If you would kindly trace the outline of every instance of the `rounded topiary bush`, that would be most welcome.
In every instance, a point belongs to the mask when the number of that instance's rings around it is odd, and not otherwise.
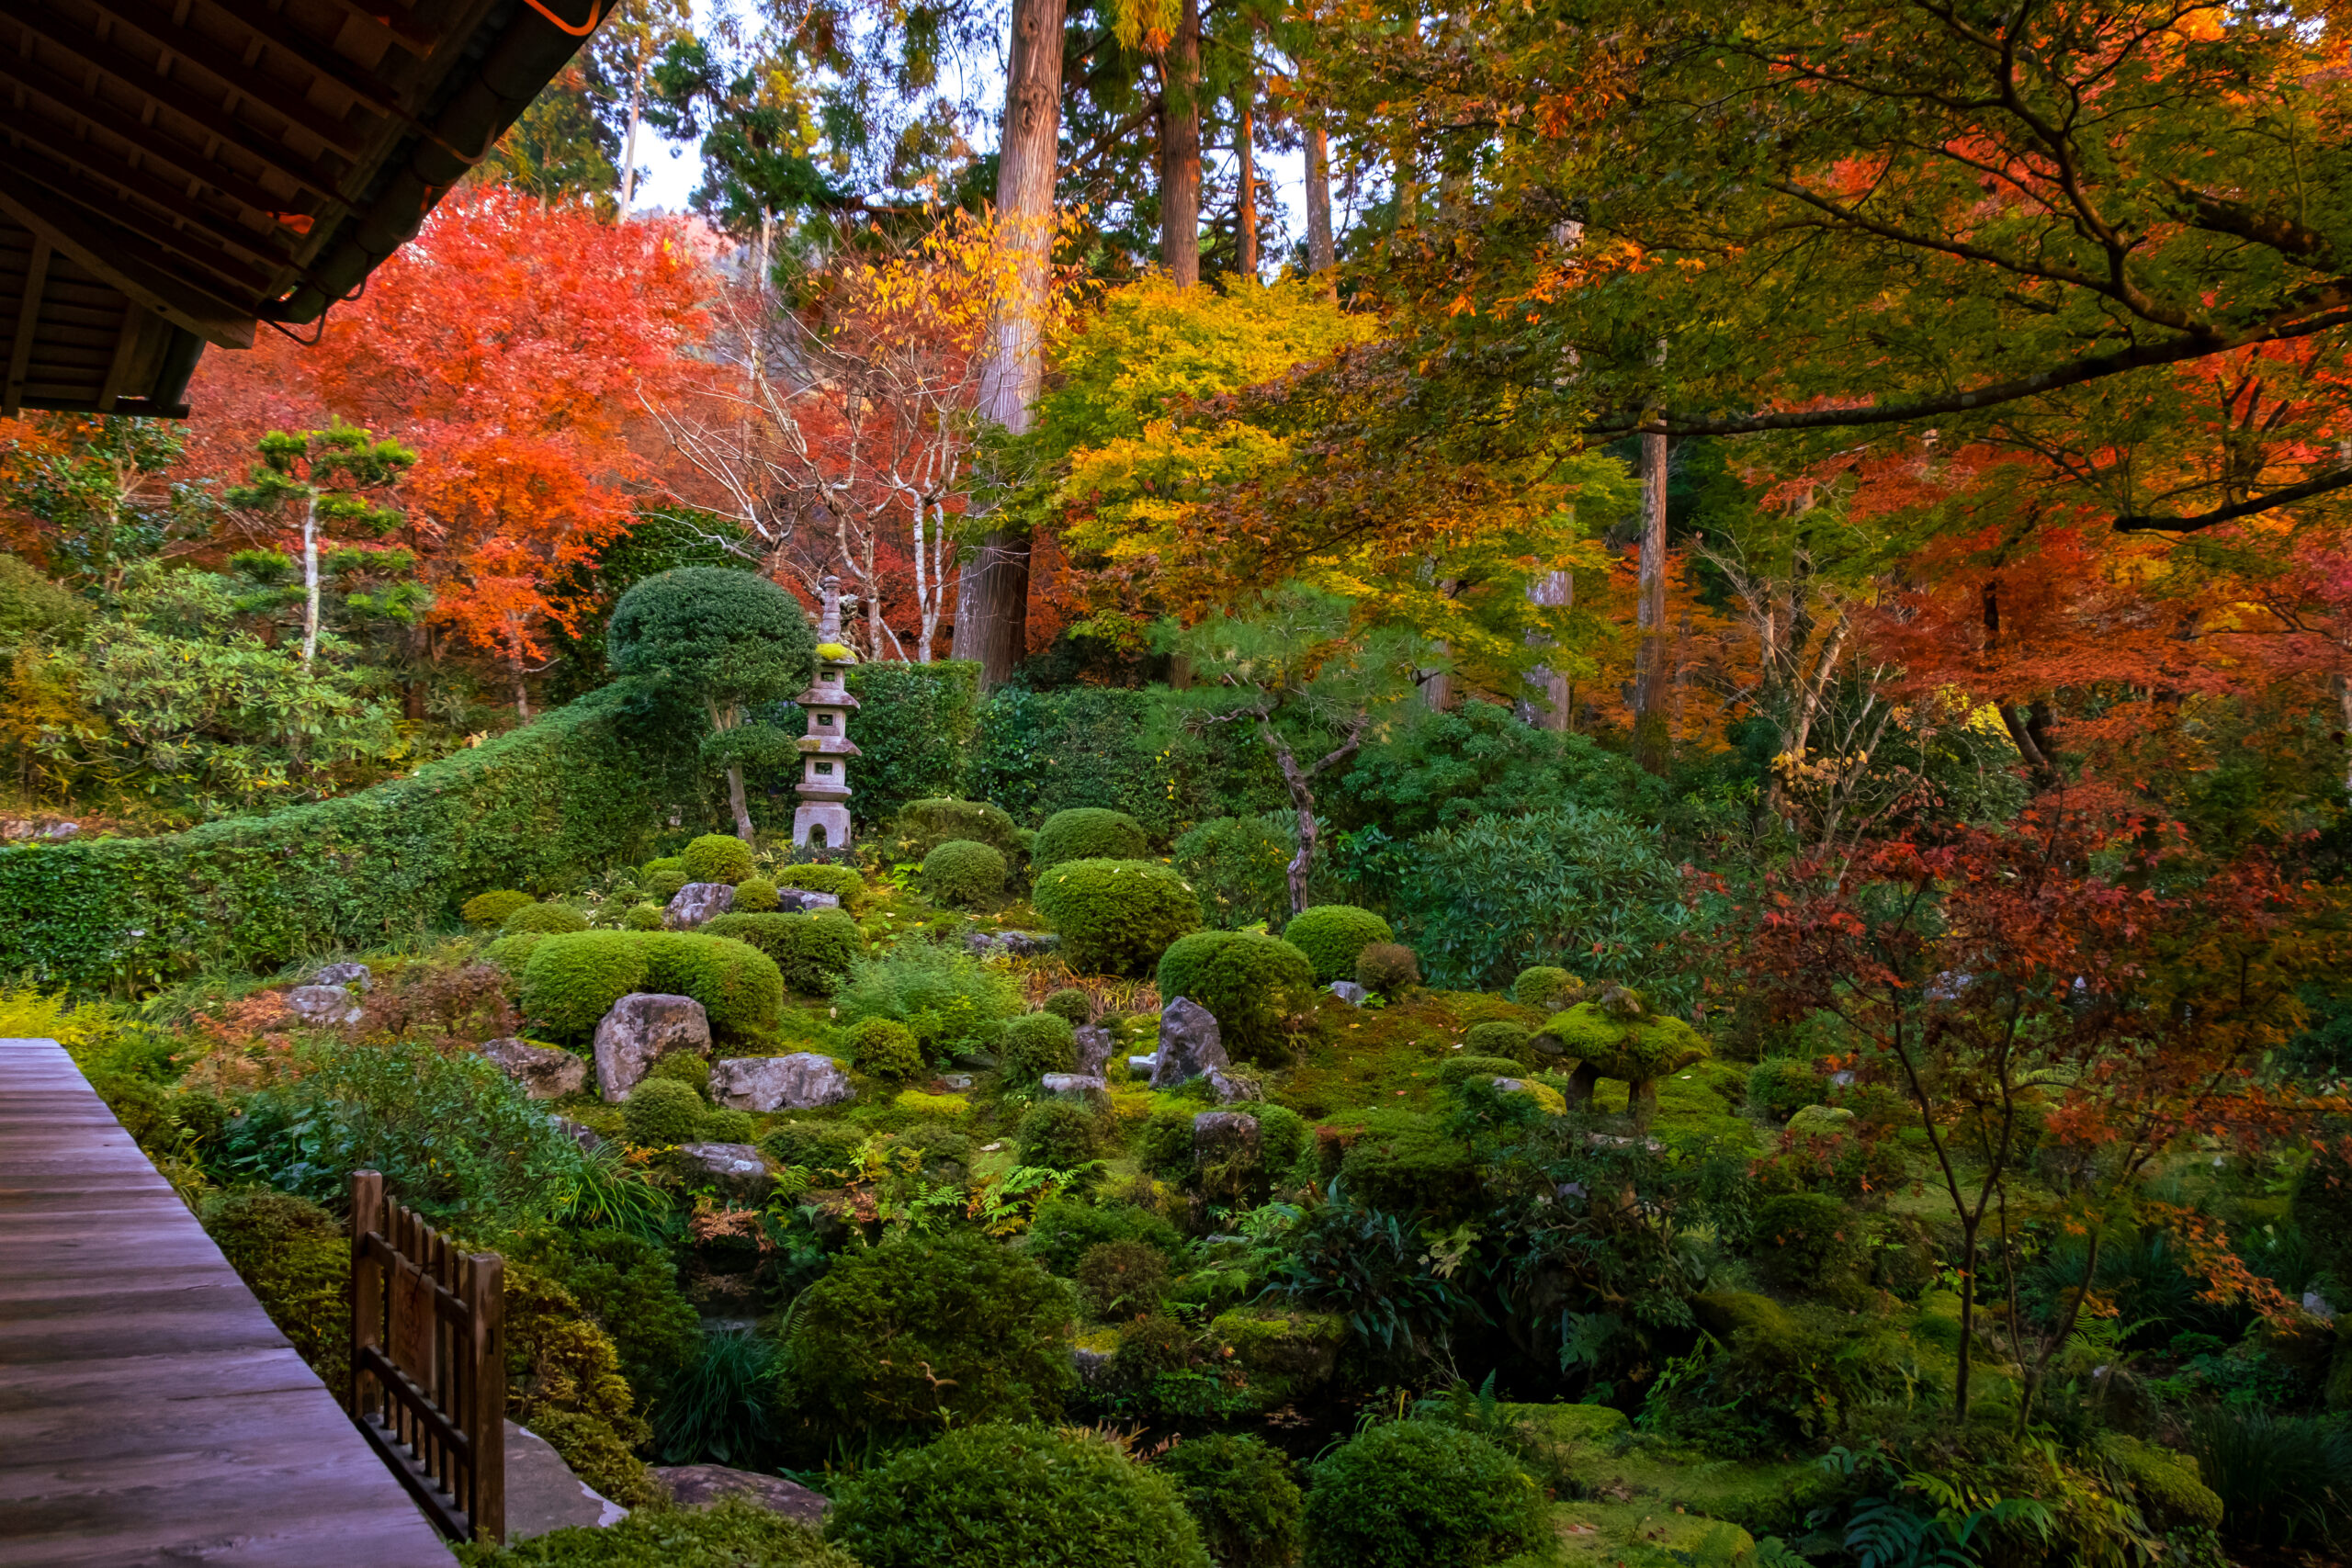
[[[1368,944],[1393,941],[1393,931],[1385,919],[1374,912],[1351,905],[1333,904],[1312,907],[1293,918],[1283,929],[1282,937],[1306,955],[1313,967],[1313,977],[1317,984],[1354,979],[1358,956]]]
[[[797,995],[821,997],[834,995],[864,951],[865,945],[854,919],[839,910],[821,910],[808,914],[775,912],[729,913],[716,918],[700,928],[704,933],[744,942],[764,953],[776,964],[786,987]]]
[[[771,1130],[761,1142],[762,1149],[781,1165],[820,1171],[844,1169],[854,1166],[869,1134],[854,1124],[832,1122],[787,1122]]]
[[[1537,965],[1522,971],[1513,986],[1513,998],[1521,1004],[1549,1014],[1566,1010],[1583,999],[1586,987],[1582,981],[1566,970],[1555,966]]]
[[[922,860],[919,874],[924,895],[936,904],[969,908],[1001,896],[1008,873],[1005,856],[992,846],[977,841],[957,840],[944,842],[933,849]]]
[[[1181,1440],[1157,1461],[1156,1467],[1175,1480],[1218,1568],[1286,1568],[1297,1561],[1303,1543],[1303,1497],[1290,1457],[1256,1436],[1214,1433]]]
[[[865,884],[856,871],[847,866],[820,863],[788,865],[776,874],[777,886],[834,896],[841,899],[844,909],[854,908],[861,902],[866,891]]]
[[[827,1542],[808,1525],[759,1506],[741,1496],[729,1496],[711,1506],[693,1508],[639,1507],[611,1527],[572,1526],[528,1537],[503,1547],[466,1545],[455,1549],[465,1568],[860,1568],[853,1559]]]
[[[1125,813],[1100,807],[1073,807],[1056,812],[1039,828],[1030,847],[1032,871],[1042,871],[1052,865],[1085,859],[1136,860],[1146,857],[1149,840],[1139,824]]]
[[[1408,1419],[1374,1426],[1311,1468],[1304,1513],[1307,1568],[1483,1568],[1545,1544],[1551,1538],[1549,1511],[1543,1491],[1514,1457],[1489,1440],[1464,1429]]]
[[[649,1077],[633,1088],[623,1106],[624,1134],[630,1145],[647,1148],[662,1147],[698,1141],[708,1107],[690,1085],[673,1077]]]
[[[990,803],[946,798],[931,798],[907,802],[893,821],[888,846],[892,859],[902,862],[920,862],[940,844],[953,840],[979,841],[998,850],[1011,864],[1021,857],[1023,834],[1007,812]]]
[[[478,895],[465,902],[460,910],[461,917],[467,925],[493,929],[501,927],[510,915],[536,902],[531,895],[516,890],[494,890]]]
[[[736,885],[731,909],[751,913],[774,911],[777,908],[780,899],[777,885],[765,876],[752,876]]]
[[[1137,1136],[1135,1152],[1142,1169],[1157,1175],[1177,1177],[1192,1169],[1193,1158],[1193,1110],[1170,1107],[1152,1111]]]
[[[1224,1047],[1235,1058],[1262,1061],[1284,1060],[1289,1055],[1286,1035],[1291,1020],[1314,1007],[1315,972],[1306,955],[1287,941],[1248,931],[1199,931],[1182,938],[1168,949],[1158,968],[1158,987],[1163,998],[1186,998],[1205,1008],[1218,1021]]]
[[[565,905],[550,903],[530,903],[512,910],[501,924],[502,934],[535,933],[542,935],[586,931],[590,923],[582,913]]]
[[[860,1071],[877,1077],[899,1081],[914,1077],[923,1070],[924,1061],[913,1031],[897,1021],[876,1017],[863,1020],[851,1028],[846,1038],[854,1066]]]
[[[1464,1046],[1465,1053],[1478,1056],[1510,1059],[1516,1062],[1525,1062],[1529,1058],[1532,1035],[1531,1031],[1521,1025],[1503,1021],[1495,1021],[1475,1025],[1464,1034]]]
[[[1450,1057],[1440,1068],[1440,1082],[1453,1086],[1473,1077],[1522,1077],[1524,1070],[1518,1061],[1504,1057],[1465,1055]]]
[[[1747,1074],[1747,1089],[1749,1101],[1776,1122],[1784,1122],[1804,1107],[1821,1102],[1828,1085],[1808,1062],[1792,1058],[1769,1058],[1755,1065]]]
[[[1120,1448],[1092,1432],[991,1423],[954,1431],[857,1474],[842,1487],[826,1522],[826,1537],[866,1568],[1209,1568],[1210,1560],[1173,1480],[1133,1461]]]
[[[1079,1261],[1074,1276],[1091,1314],[1098,1320],[1109,1321],[1145,1315],[1156,1310],[1166,1297],[1170,1280],[1167,1256],[1158,1248],[1141,1241],[1123,1240],[1099,1243],[1086,1250]]]
[[[757,1131],[752,1113],[740,1109],[721,1108],[711,1111],[705,1120],[698,1137],[703,1142],[749,1145]]]
[[[707,1098],[712,1071],[711,1062],[697,1052],[676,1049],[658,1058],[648,1068],[646,1078],[675,1081],[688,1085],[699,1097]]]
[[[648,899],[662,904],[674,897],[689,880],[679,863],[673,859],[650,863],[639,872],[638,882],[639,889]]]
[[[1051,867],[1036,878],[1031,899],[1043,919],[1062,936],[1061,957],[1080,973],[1135,976],[1146,973],[1178,939],[1201,927],[1200,904],[1182,877],[1169,866],[1144,860],[1087,859]]]
[[[1098,1157],[1101,1152],[1101,1130],[1095,1118],[1078,1103],[1057,1099],[1038,1101],[1024,1111],[1015,1128],[1015,1145],[1020,1164],[1070,1172]]]
[[[705,834],[690,841],[679,858],[682,869],[689,882],[739,884],[755,874],[755,862],[752,847],[731,834]]]
[[[1085,991],[1069,987],[1051,993],[1041,1005],[1041,1010],[1063,1018],[1075,1027],[1083,1026],[1091,1022],[1093,1015],[1092,1002]]]
[[[1262,1102],[1251,1108],[1260,1128],[1261,1160],[1268,1173],[1278,1175],[1289,1169],[1305,1151],[1313,1136],[1305,1117],[1286,1107]]]
[[[1382,942],[1368,944],[1357,956],[1353,979],[1369,992],[1386,997],[1396,997],[1421,983],[1417,956],[1411,948],[1397,943]]]
[[[1076,1066],[1075,1030],[1067,1019],[1046,1012],[1024,1014],[1006,1022],[999,1052],[1001,1079],[1008,1086],[1033,1085],[1046,1073],[1070,1073]]]
[[[582,931],[540,937],[521,966],[520,1008],[545,1033],[560,1040],[588,1035],[620,997],[643,990],[685,995],[703,1004],[713,1030],[731,1035],[761,1035],[775,1028],[784,994],[782,976],[772,958],[742,942],[704,932]]]
[[[1788,1290],[1815,1290],[1851,1275],[1860,1233],[1858,1221],[1839,1200],[1826,1193],[1807,1192],[1770,1197],[1758,1206],[1753,1216],[1753,1249],[1757,1262],[1769,1283]]]
[[[622,915],[621,923],[623,929],[633,931],[661,931],[665,927],[665,910],[662,905],[651,903],[641,903],[632,907]]]
[[[935,1240],[907,1235],[840,1254],[828,1271],[798,1298],[788,1343],[798,1405],[843,1430],[899,1430],[987,1417],[1054,1418],[1074,1380],[1072,1304],[1064,1286],[1032,1258],[978,1235],[966,1233]]]
[[[1402,1111],[1376,1111],[1367,1118],[1365,1127],[1341,1156],[1340,1176],[1344,1190],[1363,1205],[1402,1216],[1434,1213],[1444,1219],[1476,1208],[1481,1197],[1476,1170],[1468,1148],[1430,1117]]]

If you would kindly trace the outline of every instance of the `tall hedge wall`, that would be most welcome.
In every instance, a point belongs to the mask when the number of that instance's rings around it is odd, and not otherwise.
[[[673,814],[691,823],[708,812],[692,747],[675,747],[628,723],[615,688],[544,715],[537,723],[354,795],[150,839],[103,839],[0,848],[0,974],[87,988],[137,988],[206,966],[270,968],[326,947],[358,944],[451,915],[465,897],[499,886],[555,892],[607,865],[639,859]]]
[[[1105,807],[1128,813],[1162,846],[1197,823],[1217,817],[1250,816],[1288,803],[1277,769],[1256,735],[1239,725],[1217,727],[1204,733],[1176,732],[1154,745],[1159,705],[1168,698],[1165,688],[1080,687],[1041,694],[1011,687],[992,693],[981,709],[963,794],[1001,806],[1023,826],[1035,827],[1055,811],[1074,807]]]

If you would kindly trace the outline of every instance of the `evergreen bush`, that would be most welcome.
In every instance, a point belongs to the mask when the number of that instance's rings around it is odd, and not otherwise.
[[[837,1122],[791,1121],[772,1129],[761,1142],[762,1149],[783,1166],[802,1168],[816,1172],[847,1169],[854,1165],[869,1134],[855,1124]]]
[[[1755,1064],[1747,1075],[1747,1090],[1749,1100],[1774,1122],[1784,1123],[1803,1107],[1821,1102],[1829,1084],[1807,1061],[1775,1056]]]
[[[467,925],[494,929],[500,928],[509,915],[537,901],[529,894],[514,890],[494,890],[475,896],[461,906],[460,916]]]
[[[622,915],[621,930],[650,931],[664,930],[666,926],[666,912],[663,905],[649,902],[634,905]],[[527,951],[523,956],[527,958]]]
[[[991,845],[970,840],[950,840],[931,850],[922,860],[919,875],[924,895],[934,903],[952,908],[972,908],[995,899],[1003,893],[1007,874],[1006,857]]]
[[[1175,870],[1152,861],[1092,859],[1064,863],[1037,876],[1031,900],[1047,924],[1062,935],[1061,957],[1077,972],[1136,976],[1148,972],[1177,939],[1201,927],[1199,902]]]
[[[786,987],[798,996],[824,997],[835,994],[864,952],[865,942],[854,919],[839,910],[823,909],[805,914],[769,911],[723,914],[704,924],[701,933],[743,942],[762,951],[776,964]]]
[[[1097,1320],[1107,1321],[1135,1317],[1155,1312],[1166,1296],[1170,1281],[1169,1258],[1160,1249],[1138,1241],[1123,1240],[1102,1243],[1089,1248],[1080,1259],[1074,1275],[1090,1314]]]
[[[1079,1195],[1064,1193],[1048,1200],[1039,1207],[1023,1243],[1032,1255],[1058,1275],[1073,1276],[1086,1251],[1109,1242],[1140,1241],[1172,1259],[1184,1256],[1184,1240],[1166,1217],[1128,1202],[1106,1202],[1098,1205]]]
[[[1015,1129],[1016,1156],[1022,1165],[1073,1172],[1097,1157],[1101,1152],[1102,1134],[1097,1121],[1084,1107],[1068,1100],[1050,1099],[1035,1103],[1023,1112]]]
[[[711,1062],[699,1053],[689,1051],[673,1051],[656,1059],[648,1068],[647,1077],[673,1080],[687,1085],[699,1097],[707,1099],[712,1069]]]
[[[1000,967],[992,967],[957,945],[903,939],[884,953],[857,960],[837,998],[839,1020],[847,1025],[867,1017],[890,1017],[910,1027],[931,1058],[943,1059],[958,1050],[995,1050],[1006,1020],[1019,1012],[1023,1004],[1019,985]]]
[[[1132,816],[1155,843],[1170,840],[1190,825],[1220,817],[1249,816],[1287,804],[1287,793],[1267,749],[1236,725],[1192,731],[1172,721],[1168,690],[1085,686],[1042,693],[1004,686],[990,694],[973,741],[967,788],[1027,820],[1040,820],[1066,807],[1098,806]]]
[[[1552,1537],[1549,1511],[1542,1490],[1513,1457],[1487,1439],[1468,1431],[1426,1421],[1405,1420],[1374,1426],[1312,1467],[1304,1512],[1307,1568],[1484,1568],[1548,1544]]]
[[[1584,998],[1585,987],[1580,979],[1566,969],[1549,965],[1535,965],[1521,971],[1513,985],[1512,995],[1520,1004],[1549,1014],[1566,1010]]]
[[[1255,1436],[1214,1433],[1182,1438],[1159,1458],[1156,1465],[1178,1483],[1186,1507],[1199,1525],[1206,1546],[1218,1568],[1287,1568],[1297,1561],[1303,1546],[1303,1497],[1290,1457]]]
[[[1271,1174],[1279,1175],[1291,1169],[1308,1146],[1313,1135],[1305,1118],[1287,1107],[1262,1102],[1249,1108],[1259,1123],[1262,1166]]]
[[[1238,1061],[1282,1062],[1290,1056],[1286,1035],[1293,1020],[1314,1008],[1315,972],[1309,957],[1287,941],[1248,931],[1200,931],[1182,938],[1168,949],[1158,968],[1158,985],[1163,998],[1186,998],[1207,1009],[1218,1022],[1225,1049]]]
[[[960,840],[983,843],[998,851],[1009,866],[1017,863],[1023,851],[1023,835],[1012,818],[1001,808],[984,800],[930,798],[907,801],[892,824],[886,847],[891,860],[920,863],[943,843]]]
[[[674,897],[689,880],[682,867],[673,859],[668,862],[651,863],[642,869],[638,879],[639,888],[648,900],[662,906]]]
[[[750,1145],[756,1134],[756,1124],[751,1111],[733,1108],[718,1108],[709,1111],[696,1135],[696,1141]]]
[[[1009,1087],[1034,1085],[1046,1073],[1069,1073],[1076,1066],[1075,1032],[1068,1020],[1049,1012],[1023,1014],[1005,1024],[999,1055],[1001,1080]]]
[[[840,898],[843,911],[853,910],[862,903],[867,890],[864,880],[854,869],[842,865],[810,863],[785,866],[776,873],[775,880],[779,886],[831,895]]]
[[[1142,827],[1125,813],[1102,807],[1082,807],[1065,808],[1049,816],[1036,832],[1030,851],[1033,874],[1067,862],[1086,859],[1136,860],[1145,858],[1149,845]]]
[[[1140,1167],[1148,1173],[1178,1179],[1192,1170],[1193,1158],[1193,1122],[1196,1111],[1163,1106],[1151,1111],[1136,1137],[1136,1151]]]
[[[1374,942],[1366,946],[1356,957],[1354,981],[1373,994],[1393,998],[1420,985],[1420,977],[1417,957],[1412,949],[1395,942]]]
[[[737,1496],[698,1509],[640,1508],[611,1527],[573,1526],[530,1537],[503,1547],[492,1544],[458,1545],[452,1549],[463,1568],[861,1568],[857,1562],[824,1540],[816,1529]]]
[[[776,882],[765,876],[751,876],[735,885],[735,892],[729,912],[760,913],[776,910],[781,900]]]
[[[1446,1218],[1472,1210],[1479,1201],[1476,1168],[1466,1146],[1445,1133],[1432,1118],[1408,1111],[1376,1111],[1367,1118],[1363,1131],[1341,1156],[1340,1175],[1344,1189],[1359,1204],[1404,1217],[1430,1212]]]
[[[861,1072],[895,1082],[913,1077],[924,1069],[923,1056],[912,1030],[894,1020],[876,1016],[860,1021],[847,1032],[846,1039],[853,1065]]]
[[[1440,1069],[1440,1081],[1451,1087],[1472,1077],[1522,1077],[1525,1073],[1521,1064],[1511,1058],[1476,1055],[1465,1054],[1448,1058]]]
[[[1505,1021],[1494,1021],[1472,1026],[1463,1038],[1465,1054],[1478,1056],[1509,1059],[1518,1063],[1529,1061],[1532,1049],[1532,1032],[1523,1026]]]
[[[674,1078],[650,1077],[635,1086],[623,1106],[624,1134],[631,1145],[643,1148],[659,1148],[698,1141],[708,1108],[690,1085]]]
[[[1259,923],[1276,929],[1291,917],[1288,867],[1297,850],[1295,813],[1282,810],[1247,818],[1219,817],[1200,824],[1176,840],[1171,853],[1174,863],[1200,897],[1206,925],[1233,931]]]
[[[265,1188],[244,1187],[207,1192],[198,1208],[199,1222],[277,1328],[331,1390],[347,1387],[350,1341],[349,1272],[350,1239],[343,1224],[317,1202]]]
[[[576,1039],[588,1035],[620,997],[640,990],[685,995],[703,1004],[713,1030],[733,1036],[761,1037],[775,1028],[783,998],[783,979],[775,960],[741,941],[701,933],[631,931],[582,931],[541,938],[523,965],[520,1002],[523,1011],[553,1039]]]
[[[1753,1251],[1767,1282],[1781,1288],[1802,1292],[1816,1291],[1851,1273],[1860,1251],[1861,1227],[1838,1199],[1823,1193],[1807,1192],[1770,1197],[1757,1206],[1752,1218]]]
[[[514,909],[501,924],[502,934],[554,934],[583,931],[589,929],[589,922],[580,911],[560,904],[534,902]]]
[[[681,867],[689,882],[736,885],[753,875],[756,868],[752,847],[731,834],[704,834],[690,841],[680,856]]]
[[[1387,921],[1374,912],[1351,905],[1331,904],[1312,907],[1292,919],[1283,930],[1283,939],[1306,954],[1313,967],[1313,979],[1318,984],[1354,979],[1358,954],[1371,943],[1390,942],[1394,934]]]
[[[1082,990],[1071,987],[1052,992],[1041,1005],[1041,1010],[1063,1018],[1076,1027],[1085,1026],[1092,1021],[1093,1011],[1091,998]]]

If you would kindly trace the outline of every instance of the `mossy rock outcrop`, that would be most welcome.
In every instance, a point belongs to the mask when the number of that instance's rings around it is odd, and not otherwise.
[[[1233,1349],[1235,1360],[1248,1376],[1259,1407],[1274,1408],[1304,1395],[1331,1378],[1349,1331],[1344,1317],[1335,1313],[1246,1307],[1226,1312],[1212,1321],[1210,1334]]]

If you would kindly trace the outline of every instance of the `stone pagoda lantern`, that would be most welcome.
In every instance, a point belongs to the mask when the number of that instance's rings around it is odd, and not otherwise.
[[[829,575],[822,580],[822,601],[817,635],[815,674],[811,687],[795,699],[807,714],[808,732],[797,743],[804,762],[792,837],[796,846],[813,844],[821,848],[846,848],[852,840],[847,761],[860,753],[847,735],[848,718],[860,705],[846,688],[846,672],[856,658],[842,639],[842,599],[837,577]]]

